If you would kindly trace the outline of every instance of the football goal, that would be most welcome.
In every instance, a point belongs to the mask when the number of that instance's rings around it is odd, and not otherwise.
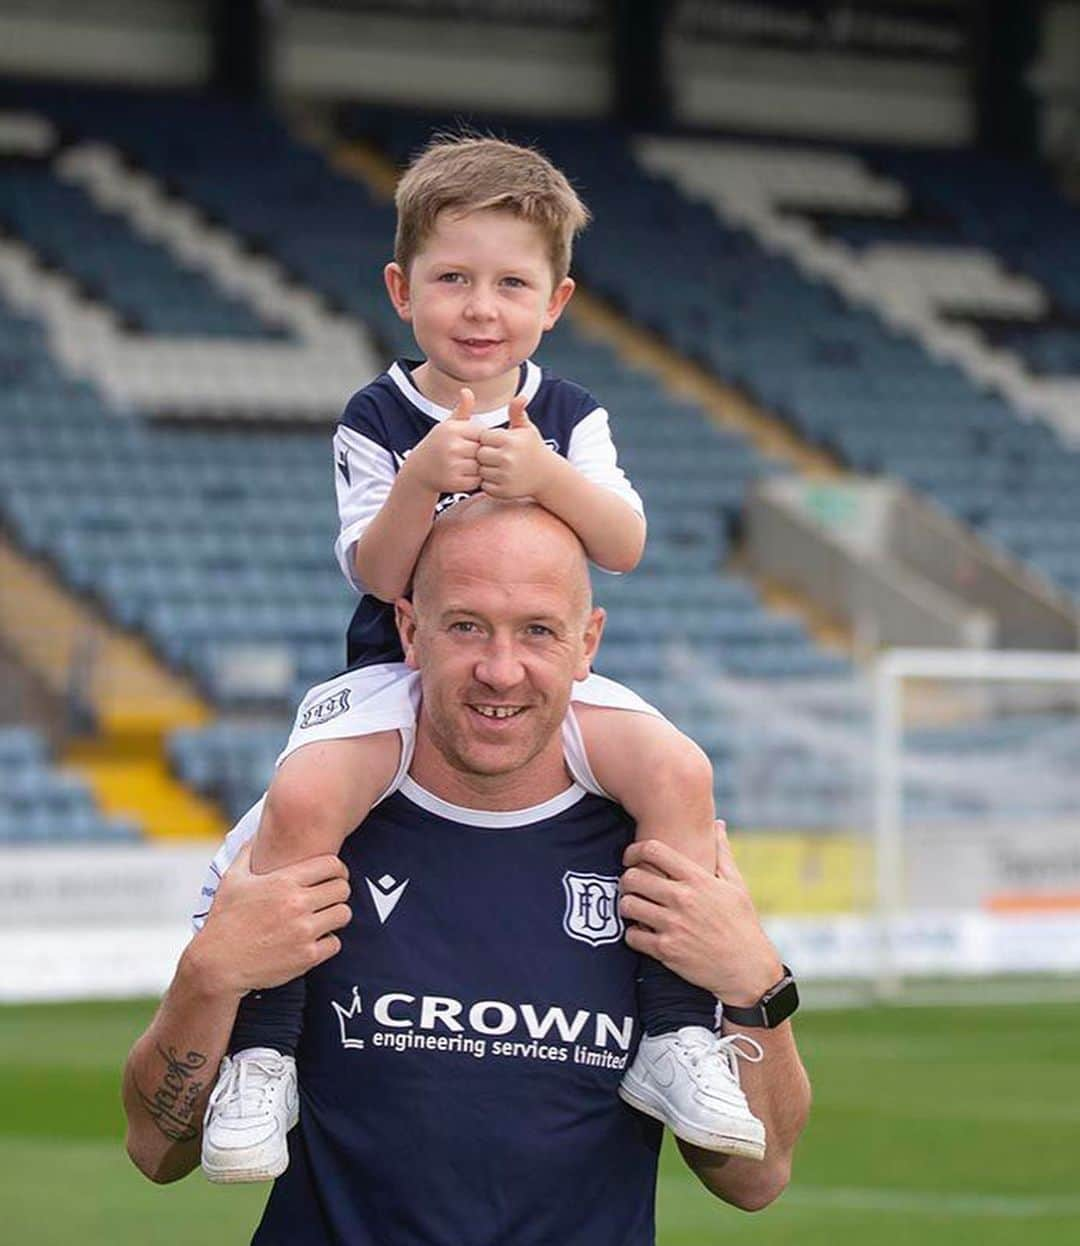
[[[879,995],[896,995],[906,976],[988,976],[1065,973],[1080,970],[1080,653],[899,649],[880,655],[873,673],[873,832],[877,962],[873,980]]]

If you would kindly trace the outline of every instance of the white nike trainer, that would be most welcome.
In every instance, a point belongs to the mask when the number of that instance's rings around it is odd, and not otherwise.
[[[208,1180],[218,1183],[259,1182],[273,1179],[284,1173],[289,1161],[286,1134],[298,1121],[298,1092],[295,1059],[266,1048],[251,1048],[224,1058],[205,1113],[200,1164]]]
[[[760,1161],[765,1155],[765,1130],[761,1121],[753,1115],[740,1085],[737,1059],[758,1063],[764,1055],[757,1041],[744,1034],[719,1035],[702,1026],[688,1026],[675,1032],[643,1037],[634,1060],[624,1076],[618,1092],[623,1100],[634,1108],[664,1123],[677,1137],[704,1149]]]

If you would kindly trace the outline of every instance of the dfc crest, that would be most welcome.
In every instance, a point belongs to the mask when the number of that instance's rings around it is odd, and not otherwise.
[[[566,902],[563,921],[563,928],[570,937],[594,946],[616,942],[622,938],[624,926],[618,911],[618,877],[568,871],[562,876]]]

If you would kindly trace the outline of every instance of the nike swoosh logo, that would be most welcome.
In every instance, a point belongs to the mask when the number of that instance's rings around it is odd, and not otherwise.
[[[650,1072],[657,1084],[666,1089],[672,1085],[676,1078],[676,1070],[671,1057],[665,1053],[658,1061],[649,1061]]]
[[[383,890],[378,883],[374,882],[369,878],[364,877],[376,909],[380,924],[385,924],[401,897],[410,880],[407,879],[388,890]]]

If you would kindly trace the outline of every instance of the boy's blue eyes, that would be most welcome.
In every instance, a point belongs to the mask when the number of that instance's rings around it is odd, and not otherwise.
[[[466,280],[465,275],[459,272],[449,272],[439,275],[438,281],[451,284],[458,284]],[[527,283],[524,279],[516,276],[509,276],[501,279],[501,284],[515,288],[522,288],[526,287]]]

